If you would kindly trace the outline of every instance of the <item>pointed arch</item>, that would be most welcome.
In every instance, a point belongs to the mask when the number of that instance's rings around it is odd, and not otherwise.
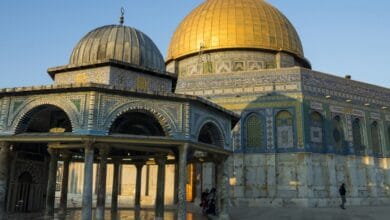
[[[166,136],[167,134],[158,120],[151,112],[145,110],[140,109],[136,110],[133,110],[125,112],[120,115],[115,119],[110,128],[109,131],[110,134],[130,134],[134,135],[155,136]]]
[[[224,148],[225,144],[225,139],[224,137],[222,128],[216,123],[212,121],[208,120],[203,123],[203,124],[198,132],[198,136],[197,141],[203,143],[210,144]]]
[[[11,132],[15,133],[17,129],[21,124],[26,122],[31,115],[31,113],[34,113],[34,109],[36,109],[42,106],[48,105],[49,106],[54,106],[59,109],[60,109],[66,114],[70,121],[72,127],[72,131],[79,129],[81,125],[80,119],[80,115],[72,106],[67,100],[63,99],[55,99],[47,97],[47,98],[32,99],[26,101],[19,107],[17,111],[14,112],[12,117],[10,121],[8,122],[9,128]]]
[[[65,132],[72,132],[73,128],[71,120],[67,113],[61,108],[55,105],[49,104],[43,104],[34,107],[25,113],[20,119],[17,124],[15,128],[15,133],[28,132],[50,132],[51,129],[56,128],[61,128]]]
[[[114,122],[122,115],[128,112],[140,112],[151,115],[156,119],[161,126],[166,136],[173,136],[173,132],[174,122],[170,121],[168,116],[161,111],[157,110],[154,108],[138,103],[131,103],[122,106],[111,112],[110,114],[106,116],[106,120],[103,124],[103,128],[106,132],[107,134],[111,132],[110,131]]]

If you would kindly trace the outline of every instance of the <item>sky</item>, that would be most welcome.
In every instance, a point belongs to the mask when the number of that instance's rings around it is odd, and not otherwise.
[[[120,7],[125,7],[125,25],[137,28],[150,36],[165,56],[171,37],[180,21],[193,9],[205,0],[70,0],[0,0],[0,88],[49,84],[53,82],[46,72],[48,68],[67,64],[73,48],[86,33],[97,27],[109,24],[119,24]],[[390,0],[267,0],[285,14],[296,28],[300,36],[305,53],[305,57],[310,61],[314,70],[341,76],[352,75],[352,79],[390,88],[390,71],[388,67],[390,63]]]

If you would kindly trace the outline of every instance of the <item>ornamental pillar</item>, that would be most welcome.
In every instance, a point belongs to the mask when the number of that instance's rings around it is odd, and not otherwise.
[[[113,158],[113,178],[112,193],[111,208],[111,212],[113,213],[117,212],[118,208],[118,201],[119,183],[119,176],[120,160],[121,162],[120,158]]]
[[[186,189],[187,169],[187,157],[189,146],[188,142],[180,147],[179,145],[178,166],[179,170],[178,181],[178,204],[177,213],[178,211],[177,218],[179,220],[186,220]]]
[[[94,151],[93,144],[90,142],[86,142],[84,145],[84,181],[83,185],[82,204],[82,220],[91,220],[92,218],[92,199],[93,193],[92,189],[93,183],[93,169]]]
[[[45,214],[48,216],[52,216],[54,215],[55,201],[56,181],[57,170],[58,156],[58,151],[55,149],[51,149],[49,145],[48,151],[50,155],[50,160],[49,169],[48,180],[46,196],[46,207]]]
[[[165,187],[165,172],[166,156],[160,158],[156,158],[156,163],[158,164],[158,168],[157,187],[156,197],[155,206],[155,219],[160,219],[162,220],[164,217],[164,205],[165,193],[164,195]]]
[[[96,214],[96,219],[101,220],[99,219],[104,219],[105,208],[106,194],[106,186],[107,166],[107,158],[109,150],[108,146],[104,145],[101,145],[99,150],[100,158],[100,164],[98,172],[99,172],[98,186],[97,193]]]
[[[141,162],[142,163],[137,163],[135,164],[136,168],[136,183],[135,200],[135,204],[134,202],[135,209],[140,209],[141,207],[141,191],[142,173],[142,169],[145,163]]]
[[[72,158],[72,156],[69,152],[65,152],[62,157],[63,161],[63,175],[61,187],[60,207],[60,211],[63,213],[66,213],[67,208],[68,192],[69,172],[70,159]]]
[[[6,219],[6,194],[8,190],[7,181],[8,183],[9,173],[9,164],[10,144],[7,142],[0,142],[0,220]]]

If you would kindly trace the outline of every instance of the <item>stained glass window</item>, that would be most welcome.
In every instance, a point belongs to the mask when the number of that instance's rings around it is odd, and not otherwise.
[[[390,153],[390,127],[389,125],[387,129],[388,137],[387,152],[388,153]]]
[[[361,127],[361,123],[359,118],[357,118],[353,121],[352,125],[353,131],[353,146],[355,150],[356,153],[363,153],[364,149],[363,142]]]
[[[381,152],[380,147],[380,142],[379,131],[378,124],[375,120],[371,125],[371,132],[372,146],[373,152],[377,154]]]
[[[294,147],[293,130],[293,117],[291,113],[285,110],[279,112],[276,116],[276,122],[277,142],[277,147],[280,148],[290,148]]]
[[[255,114],[252,114],[247,118],[246,123],[246,144],[248,148],[251,148],[260,147],[264,146],[263,129],[264,124],[262,121],[261,117]]]
[[[323,141],[323,119],[321,114],[317,112],[313,112],[310,116],[310,134],[312,145],[319,147],[322,145]]]
[[[342,126],[342,122],[340,116],[335,116],[332,121],[332,129],[333,143],[336,151],[338,152],[342,152],[342,150],[344,139],[344,134]]]

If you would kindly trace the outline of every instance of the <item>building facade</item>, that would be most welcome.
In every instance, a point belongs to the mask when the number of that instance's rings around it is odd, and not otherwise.
[[[239,206],[298,206],[313,207],[338,205],[338,187],[343,183],[347,185],[349,201],[352,205],[376,205],[389,203],[390,172],[388,167],[390,151],[390,134],[389,89],[352,80],[350,76],[343,78],[312,70],[310,62],[305,58],[299,37],[293,26],[281,12],[264,1],[252,0],[237,0],[233,1],[209,0],[194,9],[180,24],[173,36],[167,55],[167,71],[178,73],[177,93],[189,94],[203,97],[241,115],[241,119],[233,132],[234,154],[230,163],[232,203]]]
[[[48,215],[52,215],[56,206],[64,213],[67,207],[83,207],[83,219],[91,219],[92,201],[96,201],[96,218],[103,218],[107,196],[112,210],[116,212],[119,202],[138,208],[144,205],[155,205],[155,216],[161,219],[165,204],[178,204],[177,219],[185,219],[185,201],[198,201],[202,190],[218,187],[218,211],[221,218],[228,218],[228,204],[239,206],[273,206],[326,207],[339,205],[338,187],[344,182],[347,186],[349,201],[351,205],[371,205],[390,204],[390,89],[355,81],[349,76],[343,78],[312,70],[309,60],[305,58],[302,44],[295,28],[281,12],[263,0],[207,0],[195,9],[182,21],[173,35],[165,61],[153,41],[139,30],[123,25],[123,16],[120,25],[110,25],[97,28],[85,35],[74,48],[67,65],[48,69],[48,73],[55,81],[51,85],[0,89],[0,216],[5,217],[7,213],[40,211],[44,209]]]

